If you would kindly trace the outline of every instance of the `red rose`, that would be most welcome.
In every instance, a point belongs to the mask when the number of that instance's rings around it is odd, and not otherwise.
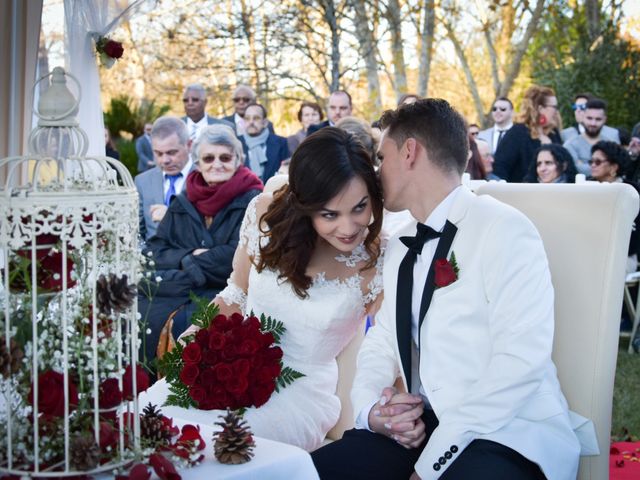
[[[193,401],[195,401],[198,405],[206,399],[207,395],[207,393],[205,389],[199,386],[194,386],[189,389],[189,394]]]
[[[453,265],[445,258],[435,260],[434,268],[435,266],[435,284],[437,288],[444,287],[449,285],[457,280],[457,275]]]
[[[223,332],[227,330],[231,325],[226,316],[221,314],[220,314],[213,318],[209,328],[210,332],[213,331]]]
[[[201,373],[199,378],[200,382],[199,383],[204,386],[207,387],[217,382],[217,376],[215,372],[214,368],[208,368]]]
[[[60,417],[64,415],[64,378],[63,374],[49,370],[43,373],[38,376],[38,407],[39,413]],[[73,411],[78,403],[78,393],[76,387],[69,378],[67,395],[69,406],[69,412]],[[32,384],[28,399],[29,403],[33,406],[34,396],[34,385]]]
[[[181,480],[181,476],[180,476],[171,462],[167,458],[160,454],[154,453],[149,458],[149,463],[153,468],[157,476],[162,480]]]
[[[241,314],[237,313],[233,313],[229,318],[229,322],[230,322],[233,328],[239,327],[243,322],[244,318]]]
[[[215,350],[207,349],[202,352],[202,362],[208,365],[214,365],[217,363],[218,359],[218,355]]]
[[[122,401],[122,393],[119,388],[117,378],[109,378],[102,382],[99,388],[99,405],[101,409],[109,409],[118,406]]]
[[[186,385],[190,386],[195,384],[200,372],[198,365],[187,363],[182,369],[179,375],[181,381]]]
[[[122,43],[112,40],[108,40],[105,44],[103,48],[104,51],[109,57],[118,59],[123,56],[124,50]]]
[[[202,349],[206,349],[208,347],[209,343],[209,334],[208,330],[204,329],[200,329],[196,334],[195,341],[199,344]]]
[[[106,451],[107,447],[115,447],[118,441],[118,433],[111,423],[107,422],[99,422],[99,445],[101,449]]]
[[[283,353],[280,347],[272,347],[263,351],[263,356],[265,361],[269,362],[274,361],[278,361],[282,358],[283,354]]]
[[[146,465],[142,464],[143,463],[138,463],[130,469],[128,475],[116,475],[115,480],[147,480],[150,478],[151,474]]]
[[[256,341],[250,340],[244,340],[240,345],[238,349],[238,354],[248,356],[250,356],[257,352],[260,346]]]
[[[271,368],[267,367],[263,367],[256,371],[254,379],[257,384],[267,384],[274,381],[275,377],[272,374]]]
[[[232,367],[234,375],[239,376],[246,377],[250,370],[251,365],[249,360],[245,359],[239,359],[233,362]]]
[[[227,344],[224,348],[221,353],[221,357],[225,360],[229,361],[231,360],[235,360],[238,354],[236,346],[232,344]]]
[[[182,353],[182,358],[187,364],[192,363],[198,363],[201,358],[201,347],[196,341],[187,345],[184,349]]]
[[[268,347],[275,343],[275,339],[272,333],[268,332],[261,334],[261,345],[265,347]]]
[[[63,284],[62,275],[63,265],[61,252],[56,252],[50,251],[40,262],[40,270],[38,278],[38,285],[43,289],[51,291],[61,291]],[[71,272],[73,268],[73,262],[68,256],[66,261],[67,279],[67,288],[71,288],[75,285],[75,281],[71,277]]]
[[[226,339],[224,335],[218,331],[213,330],[209,334],[209,348],[213,350],[222,350],[226,343]]]
[[[133,388],[132,381],[133,377],[131,365],[128,365],[123,376],[123,398],[126,400],[133,400]],[[146,372],[140,365],[136,364],[136,389],[138,394],[145,390],[149,387],[149,378]]]
[[[227,391],[235,396],[241,395],[241,394],[245,393],[248,387],[248,382],[246,377],[231,377],[225,384]]]
[[[192,425],[188,424],[183,426],[182,430],[181,435],[176,442],[176,446],[190,448],[188,449],[194,448],[199,451],[204,449],[206,445],[202,437],[201,438],[199,427]]]
[[[256,316],[252,316],[247,318],[244,322],[244,326],[247,328],[259,331],[261,327],[261,325],[260,321]]]
[[[216,377],[219,381],[224,382],[230,379],[233,375],[233,371],[230,364],[224,363],[218,363],[214,368],[215,374],[216,372]]]
[[[255,407],[259,407],[266,403],[275,389],[275,385],[254,385],[249,391],[249,395],[251,396],[252,402]]]

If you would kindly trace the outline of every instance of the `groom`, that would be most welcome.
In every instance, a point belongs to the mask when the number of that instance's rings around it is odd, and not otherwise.
[[[385,255],[383,304],[361,348],[352,396],[357,428],[346,432],[343,438],[311,454],[321,479],[468,479],[481,480],[576,479],[580,447],[569,423],[567,404],[561,392],[551,354],[554,325],[552,283],[542,242],[532,223],[518,211],[487,196],[478,197],[461,185],[469,148],[465,121],[445,100],[427,99],[385,113],[380,121],[383,132],[379,151],[385,207],[393,212],[408,209],[420,223],[409,225],[390,241]],[[402,388],[392,388],[399,376]]]

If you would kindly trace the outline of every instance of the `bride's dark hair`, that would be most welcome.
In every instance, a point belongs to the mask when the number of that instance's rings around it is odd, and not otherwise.
[[[261,219],[261,229],[269,239],[269,244],[260,247],[260,255],[257,267],[259,272],[266,268],[278,271],[280,280],[289,281],[298,297],[305,298],[313,280],[305,273],[316,244],[317,234],[312,224],[311,216],[322,208],[344,188],[350,180],[359,176],[366,184],[372,208],[373,218],[363,245],[370,257],[363,270],[374,266],[380,254],[379,235],[382,222],[382,197],[379,182],[373,167],[373,160],[359,141],[352,135],[338,128],[326,127],[304,139],[292,156],[289,171],[289,183],[276,191],[272,202]]]

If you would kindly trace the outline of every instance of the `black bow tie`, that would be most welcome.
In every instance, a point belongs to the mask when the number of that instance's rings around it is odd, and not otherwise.
[[[401,237],[399,238],[402,243],[415,253],[419,255],[421,252],[424,245],[428,240],[437,238],[441,236],[441,233],[428,226],[418,222],[416,235],[412,237],[408,236]]]

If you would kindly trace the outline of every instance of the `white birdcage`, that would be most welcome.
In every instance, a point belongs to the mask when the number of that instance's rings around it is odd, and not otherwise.
[[[136,392],[144,377],[137,364],[139,342],[134,285],[139,277],[138,228],[138,196],[130,174],[120,162],[106,157],[86,158],[87,138],[75,119],[79,104],[66,86],[66,78],[76,79],[59,68],[37,81],[50,80],[49,89],[41,96],[36,114],[40,120],[29,138],[30,155],[0,160],[0,172],[6,172],[6,178],[0,190],[0,260],[4,260],[0,290],[0,362],[1,369],[0,424],[0,472],[30,477],[59,477],[113,470],[130,462],[139,450],[139,417]]]

